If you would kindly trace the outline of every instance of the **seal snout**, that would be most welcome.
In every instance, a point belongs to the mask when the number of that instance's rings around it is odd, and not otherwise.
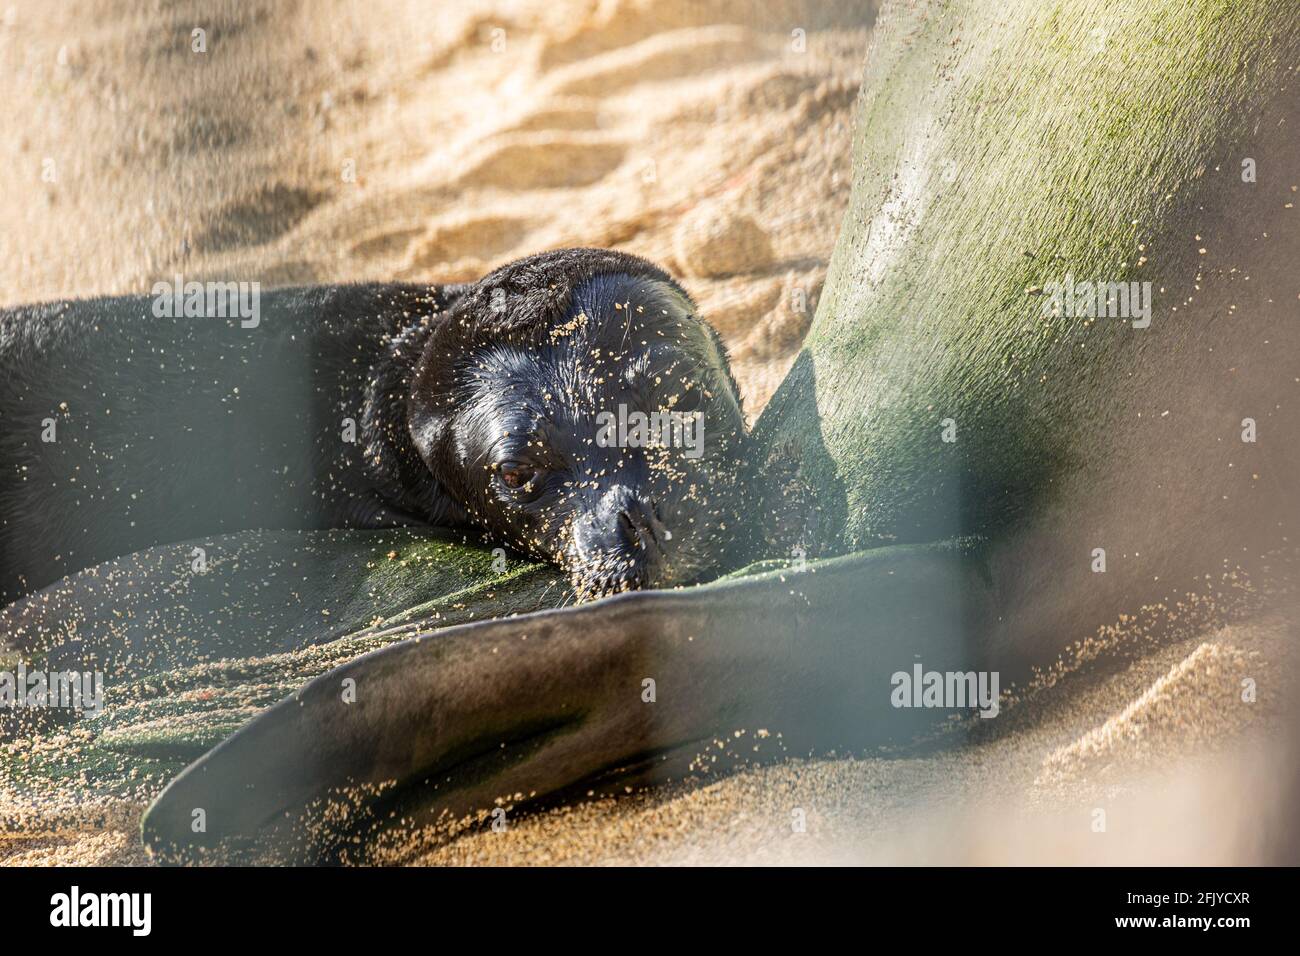
[[[618,513],[617,526],[627,546],[634,548],[639,548],[649,556],[658,556],[664,549],[665,544],[672,539],[672,533],[662,521],[658,502],[633,497]]]
[[[588,554],[617,554],[643,564],[652,564],[665,555],[673,535],[663,520],[663,512],[659,504],[653,497],[623,485],[616,485],[604,492],[592,516],[577,536],[577,543],[581,551]]]
[[[575,527],[573,539],[576,560],[572,562],[579,591],[587,598],[657,585],[667,577],[673,551],[673,533],[664,520],[664,511],[655,498],[623,485],[618,485],[605,491],[596,507]]]

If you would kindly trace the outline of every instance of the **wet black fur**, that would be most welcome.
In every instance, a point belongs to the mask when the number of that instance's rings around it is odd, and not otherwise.
[[[467,290],[429,334],[413,382],[409,409],[411,435],[431,473],[478,524],[492,529],[504,543],[565,566],[583,596],[692,580],[720,565],[738,542],[740,469],[746,439],[739,394],[723,345],[684,290],[662,270],[641,258],[603,250],[575,249],[539,254],[504,266]],[[695,385],[704,390],[705,454],[699,460],[678,455],[666,470],[653,451],[595,448],[595,416],[625,403],[629,410],[662,410]],[[537,501],[519,502],[499,485],[494,469],[502,460],[523,458],[544,464],[545,474]],[[651,532],[661,524],[671,533],[662,537]]]
[[[408,412],[418,410],[418,435],[438,435],[437,415],[454,415],[438,398],[457,394],[453,382],[438,377],[456,366],[444,357],[479,340],[536,337],[566,316],[573,290],[597,276],[617,273],[675,286],[667,275],[642,259],[599,250],[564,250],[513,262],[470,286],[371,284],[276,290],[262,294],[259,327],[245,330],[235,318],[155,318],[150,296],[103,297],[0,310],[0,603],[6,603],[78,570],[149,546],[249,528],[347,528],[425,523],[452,526],[466,524],[465,486],[450,494],[425,465],[437,443],[413,444]],[[428,401],[410,403],[417,365]],[[439,463],[443,475],[462,474],[462,465],[449,458]],[[341,438],[348,417],[356,422],[355,444]],[[41,441],[47,419],[55,421],[56,441]],[[729,389],[736,392],[719,342],[718,353]]]

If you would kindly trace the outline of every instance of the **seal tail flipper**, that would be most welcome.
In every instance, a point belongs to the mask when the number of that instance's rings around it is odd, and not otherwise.
[[[332,804],[375,804],[374,794],[383,791],[405,826],[429,825],[492,809],[498,802],[545,796],[609,770],[742,728],[780,736],[786,752],[852,748],[910,739],[952,712],[896,707],[890,678],[921,660],[927,668],[967,671],[978,665],[980,640],[992,621],[990,590],[981,578],[978,558],[955,545],[886,548],[812,565],[803,572],[780,570],[679,591],[633,593],[574,608],[456,627],[379,650],[326,673],[267,711],[184,771],[156,799],[142,822],[144,842],[159,857],[182,860],[208,849],[271,844],[277,855],[319,859],[343,833],[332,825],[282,828],[280,823]],[[197,834],[192,824],[201,808],[207,829]]]

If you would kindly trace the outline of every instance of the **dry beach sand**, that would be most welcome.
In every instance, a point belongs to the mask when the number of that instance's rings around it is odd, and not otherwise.
[[[7,81],[0,160],[21,173],[6,190],[0,301],[11,303],[72,294],[143,292],[160,278],[239,277],[269,285],[369,279],[464,281],[530,251],[574,245],[614,247],[650,257],[681,275],[732,351],[753,417],[785,372],[810,320],[849,189],[849,122],[867,40],[870,12],[813,3],[397,3],[367,2],[161,5],[115,2],[10,7],[0,30],[0,55]],[[206,24],[207,54],[192,53],[191,28]],[[807,32],[798,53],[791,30]]]
[[[0,234],[0,303],[147,290],[158,279],[240,278],[272,285],[359,280],[463,281],[527,252],[569,245],[611,246],[651,257],[679,275],[728,344],[752,421],[787,371],[812,316],[849,191],[852,105],[870,40],[871,5],[803,1],[571,0],[434,3],[394,0],[282,3],[32,2],[0,6],[0,161],[6,170]],[[1215,863],[1272,861],[1285,857],[1297,792],[1294,757],[1295,607],[1251,601],[1224,627],[1191,613],[1181,640],[1148,646],[1135,619],[1099,636],[1080,634],[1081,652],[990,728],[961,727],[959,745],[899,757],[787,759],[656,790],[588,801],[512,820],[506,832],[477,831],[450,842],[413,840],[386,855],[391,862],[460,863]],[[63,820],[53,833],[0,832],[0,859],[11,865],[146,862],[134,830],[140,807],[130,803]],[[208,53],[192,51],[193,28],[203,27]],[[758,728],[739,728],[726,746],[742,746]],[[1245,680],[1258,688],[1254,702],[1241,699]]]

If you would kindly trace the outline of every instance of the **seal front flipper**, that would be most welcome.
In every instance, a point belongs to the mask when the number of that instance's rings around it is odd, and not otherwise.
[[[990,592],[964,549],[946,545],[883,549],[812,565],[804,572],[780,570],[678,591],[640,591],[569,609],[456,627],[380,650],[328,672],[257,718],[179,775],[154,802],[143,820],[143,838],[152,852],[166,859],[189,859],[206,850],[260,847],[279,857],[322,859],[355,845],[353,826],[438,824],[506,802],[552,794],[602,773],[742,728],[779,734],[786,752],[858,748],[910,739],[950,712],[894,707],[890,677],[922,660],[928,668],[967,671],[981,664],[979,650],[993,621]],[[204,809],[206,832],[192,831],[195,810]],[[353,814],[347,827],[337,822],[343,806]],[[346,686],[356,688],[352,704],[344,701]]]

